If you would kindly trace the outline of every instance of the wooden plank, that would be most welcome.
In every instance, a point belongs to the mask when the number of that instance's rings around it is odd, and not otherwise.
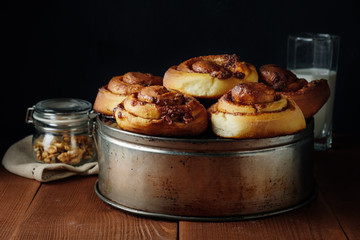
[[[11,173],[4,169],[0,163],[0,239],[9,239],[13,235],[16,230],[17,226],[20,224],[25,213],[32,201],[35,195],[41,184],[39,182],[18,176]]]
[[[318,198],[308,205],[298,210],[276,216],[261,219],[235,222],[203,223],[205,222],[184,222],[182,220],[179,224],[179,240],[196,239],[341,239],[347,239],[325,202],[321,194],[319,194]]]
[[[315,158],[316,160],[314,165],[315,177],[318,183],[318,187],[323,192],[324,197],[349,239],[359,239],[360,233],[360,151],[360,141],[356,138],[350,139],[345,137],[341,138],[337,137],[335,140],[334,150],[323,152],[315,152]]]
[[[43,184],[24,218],[23,222],[19,227],[19,233],[15,239],[34,239],[35,237],[39,239],[177,239],[177,222],[155,220],[134,216],[112,208],[97,197],[94,191],[94,186],[97,176],[91,176],[89,177],[73,177],[69,179],[51,183]]]

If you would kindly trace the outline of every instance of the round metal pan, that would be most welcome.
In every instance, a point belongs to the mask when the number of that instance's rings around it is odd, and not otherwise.
[[[110,124],[105,119],[98,118],[95,134],[98,149],[99,173],[99,178],[95,188],[99,197],[107,203],[119,209],[142,215],[175,219],[200,220],[209,220],[246,219],[277,214],[295,209],[309,202],[315,195],[311,155],[313,147],[313,121],[309,122],[306,129],[296,134],[271,138],[240,140],[224,139],[208,136],[201,138],[172,138],[156,137],[133,133],[121,130]]]

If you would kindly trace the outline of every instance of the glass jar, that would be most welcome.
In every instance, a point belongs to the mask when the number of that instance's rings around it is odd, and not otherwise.
[[[71,165],[80,165],[95,160],[96,154],[96,149],[93,141],[92,134],[93,121],[96,115],[91,111],[92,105],[87,101],[79,99],[67,98],[51,99],[41,101],[32,107],[27,109],[26,122],[33,124],[35,128],[32,143],[34,158],[37,162],[46,163],[63,163]]]

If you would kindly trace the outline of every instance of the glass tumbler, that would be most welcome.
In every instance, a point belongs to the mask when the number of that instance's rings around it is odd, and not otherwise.
[[[340,38],[336,35],[317,33],[299,33],[288,36],[287,51],[287,68],[297,75],[298,78],[303,78],[309,81],[320,79],[327,79],[330,89],[330,97],[322,108],[314,116],[315,123],[314,132],[314,146],[315,150],[327,150],[331,148],[332,144],[332,126],[336,79],[337,73],[339,54]]]

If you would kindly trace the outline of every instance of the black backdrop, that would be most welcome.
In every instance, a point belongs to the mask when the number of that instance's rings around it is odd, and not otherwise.
[[[129,71],[149,72],[158,75],[163,75],[167,68],[192,57],[211,54],[236,53],[244,60],[252,63],[257,67],[269,63],[275,63],[285,67],[287,34],[298,32],[316,32],[338,34],[341,38],[340,57],[335,105],[334,133],[360,133],[357,117],[359,82],[356,74],[359,67],[359,21],[358,8],[350,0],[336,1],[327,0],[315,1],[232,1],[228,0],[178,1],[109,1],[75,0],[33,1],[13,1],[7,2],[3,18],[2,39],[6,41],[2,45],[2,58],[6,61],[3,66],[1,100],[1,124],[3,131],[1,145],[1,157],[10,145],[33,131],[33,127],[24,123],[26,109],[41,100],[49,98],[66,97],[82,98],[93,103],[99,87],[107,83],[112,76],[121,75]]]

